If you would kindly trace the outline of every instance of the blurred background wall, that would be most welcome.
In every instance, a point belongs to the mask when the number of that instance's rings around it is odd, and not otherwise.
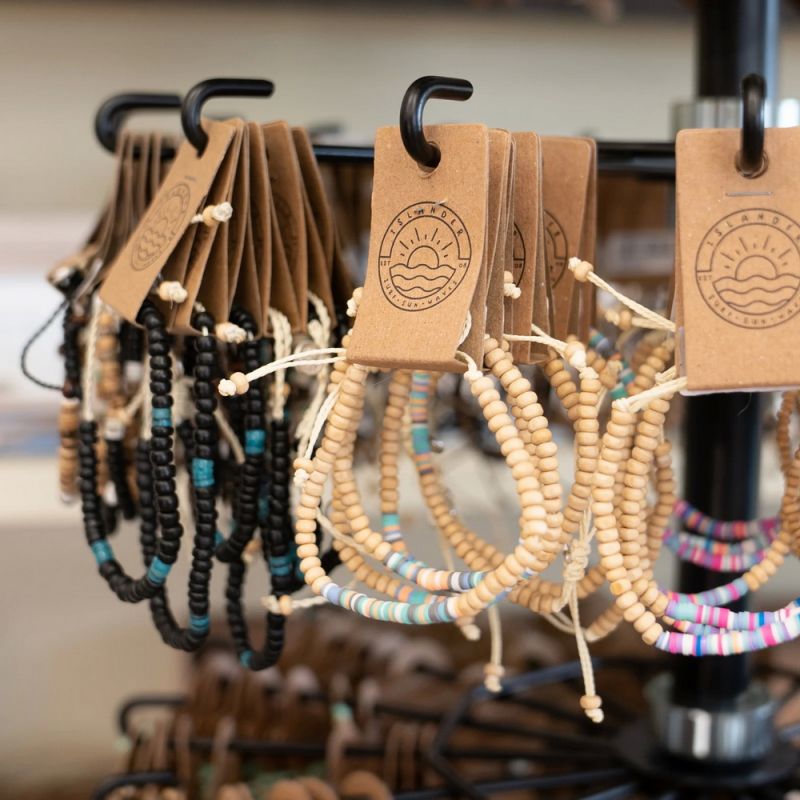
[[[47,269],[79,243],[101,203],[111,178],[111,158],[95,141],[91,126],[97,105],[110,94],[129,89],[184,91],[201,78],[229,75],[268,77],[277,83],[275,97],[267,101],[217,101],[210,111],[339,128],[341,141],[369,143],[376,126],[395,123],[403,91],[412,80],[423,74],[462,75],[475,83],[475,96],[466,104],[432,103],[428,120],[480,120],[499,127],[623,139],[664,139],[670,135],[670,103],[692,96],[693,44],[690,14],[677,3],[649,3],[673,14],[626,14],[608,24],[569,3],[543,3],[549,13],[510,8],[494,10],[467,7],[467,3],[209,2],[0,2],[0,456],[2,494],[0,580],[0,779],[27,779],[113,765],[111,717],[120,699],[130,692],[176,687],[182,661],[159,644],[143,608],[123,608],[100,582],[82,543],[78,509],[58,505],[54,454],[57,395],[23,383],[17,364],[20,345],[59,300],[43,279]],[[800,29],[789,25],[782,34],[781,95],[800,96]],[[37,373],[57,382],[60,374],[53,335],[41,339],[31,363]],[[136,559],[132,537],[121,551],[130,564]],[[614,4],[594,3],[595,8],[614,11]],[[177,127],[167,116],[158,125]]]

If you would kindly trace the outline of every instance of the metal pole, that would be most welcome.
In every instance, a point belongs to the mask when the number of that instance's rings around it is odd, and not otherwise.
[[[704,512],[722,520],[751,519],[757,515],[757,497],[760,457],[761,402],[759,394],[731,393],[691,398],[686,402],[684,499]],[[739,97],[741,79],[751,71],[764,75],[770,97],[777,97],[777,59],[780,0],[698,0],[697,5],[697,97]],[[712,711],[728,706],[747,689],[749,682],[748,662],[745,655],[696,659],[676,659],[674,666],[673,703]],[[697,592],[731,580],[736,575],[715,573],[689,564],[681,564],[679,578],[680,591]],[[745,601],[732,605],[738,611],[745,607]]]

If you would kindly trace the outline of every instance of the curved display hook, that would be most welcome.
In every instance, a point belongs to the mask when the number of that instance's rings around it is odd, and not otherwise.
[[[201,115],[203,104],[213,97],[270,97],[274,91],[274,84],[270,81],[262,79],[230,78],[216,78],[202,81],[194,86],[187,92],[181,108],[181,122],[187,140],[191,142],[199,154],[202,154],[208,142],[208,137],[201,125]]]
[[[131,92],[112,96],[101,105],[96,114],[94,124],[96,137],[104,148],[112,153],[116,152],[117,138],[122,123],[129,114],[136,111],[151,110],[169,110],[181,108],[181,98],[179,94]]]
[[[423,127],[423,113],[426,102],[431,98],[464,101],[470,98],[473,93],[473,85],[467,80],[434,76],[426,76],[418,79],[409,86],[403,98],[400,114],[400,129],[402,140],[408,154],[424,168],[433,169],[439,164],[441,157],[439,149],[425,138]]]
[[[761,173],[765,166],[764,142],[765,136],[765,111],[766,83],[763,77],[755,73],[751,73],[744,77],[741,84],[742,94],[742,113],[741,146],[737,161],[737,166],[740,172],[746,177],[754,177]]]

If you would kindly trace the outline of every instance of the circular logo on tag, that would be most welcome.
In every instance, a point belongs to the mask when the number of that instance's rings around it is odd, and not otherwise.
[[[455,291],[465,276],[471,260],[470,237],[461,219],[447,206],[434,202],[423,202],[406,207],[393,219],[382,239],[379,252],[379,271],[381,284],[385,297],[397,308],[410,311],[424,310],[439,304]]]
[[[560,281],[564,274],[567,263],[567,242],[563,228],[557,218],[545,209],[544,214],[545,238],[545,256],[549,274],[551,287],[555,287]]]
[[[776,326],[794,317],[800,309],[800,225],[784,215],[764,209],[748,209],[727,215],[709,230],[699,246],[696,262],[696,278],[699,289],[708,306],[720,317],[737,326],[749,329]]]
[[[513,249],[512,253],[513,271],[513,282],[518,287],[521,285],[526,265],[526,250],[524,238],[516,222],[513,227]]]
[[[133,269],[140,271],[152,265],[172,242],[183,222],[189,208],[190,190],[188,184],[182,182],[174,186],[144,220],[144,225],[135,242],[131,262]]]

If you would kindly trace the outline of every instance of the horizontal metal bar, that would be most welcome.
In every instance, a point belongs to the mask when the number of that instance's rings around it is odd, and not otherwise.
[[[675,150],[673,142],[631,142],[597,141],[598,169],[602,172],[613,174],[627,174],[652,177],[673,178],[675,173]],[[319,162],[326,163],[371,163],[374,159],[374,148],[369,146],[333,145],[319,144],[314,146],[314,152]]]

